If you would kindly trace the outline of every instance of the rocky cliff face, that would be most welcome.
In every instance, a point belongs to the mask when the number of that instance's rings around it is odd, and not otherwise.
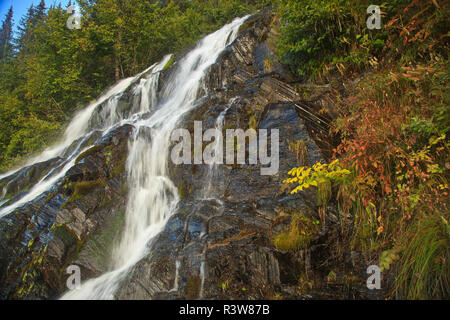
[[[377,298],[365,289],[367,261],[357,252],[338,252],[341,237],[348,231],[340,229],[341,216],[332,203],[327,210],[326,225],[320,229],[315,222],[319,219],[315,193],[311,191],[293,196],[281,183],[292,166],[308,165],[328,158],[331,142],[327,135],[330,119],[325,110],[329,109],[326,87],[306,97],[290,83],[290,78],[274,57],[272,42],[276,35],[271,28],[272,15],[266,13],[250,18],[241,28],[238,37],[221,55],[209,71],[204,84],[205,97],[199,106],[187,115],[179,126],[193,131],[194,121],[201,120],[204,128],[214,128],[220,113],[224,114],[222,129],[235,128],[280,129],[280,166],[278,175],[266,176],[260,175],[260,165],[217,165],[213,170],[207,165],[169,165],[170,176],[178,188],[181,200],[161,233],[149,245],[150,250],[121,283],[115,295],[119,299],[259,299],[278,298],[299,299],[322,298]],[[55,299],[66,291],[67,266],[75,264],[81,268],[82,281],[99,276],[109,269],[109,258],[123,231],[128,188],[126,169],[128,142],[134,128],[128,124],[116,128],[104,136],[93,134],[88,140],[95,145],[79,156],[74,166],[47,192],[0,219],[0,297],[4,299]],[[8,185],[5,206],[53,168],[60,157],[22,169],[0,181],[0,186]],[[292,228],[294,216],[302,218],[294,225],[307,235],[307,241],[296,250],[283,250],[272,243],[275,236]],[[118,106],[124,113],[131,109],[134,98],[130,90],[121,96]],[[173,66],[161,71],[159,88],[163,90],[170,78]]]

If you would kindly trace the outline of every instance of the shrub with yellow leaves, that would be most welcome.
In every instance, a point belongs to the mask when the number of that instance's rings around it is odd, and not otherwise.
[[[319,187],[320,184],[342,183],[351,172],[346,169],[342,169],[339,164],[339,160],[337,159],[329,164],[323,164],[318,162],[311,167],[300,167],[291,169],[288,173],[290,175],[294,178],[289,178],[283,181],[283,183],[298,183],[298,186],[291,191],[291,194],[294,194],[298,192],[313,186]]]
[[[331,189],[334,183],[344,183],[351,172],[348,170],[340,167],[338,158],[329,164],[323,164],[318,162],[311,167],[300,167],[291,169],[288,173],[293,178],[289,178],[283,181],[283,183],[299,183],[291,192],[291,195],[309,188],[313,186],[317,187],[318,192],[317,193],[318,198],[319,214],[320,218],[323,224],[325,223],[325,209],[328,202],[331,198]]]

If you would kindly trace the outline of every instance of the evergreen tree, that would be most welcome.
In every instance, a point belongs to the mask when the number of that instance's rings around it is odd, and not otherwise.
[[[0,31],[0,59],[3,60],[11,56],[12,54],[12,47],[13,49],[12,42],[13,38],[12,34],[13,18],[13,10],[12,6],[11,6],[2,24]]]
[[[16,48],[19,52],[24,53],[25,53],[27,44],[30,39],[31,31],[31,27],[33,19],[35,13],[35,9],[33,5],[31,5],[25,15],[21,17],[18,27],[18,36],[16,39]]]
[[[34,23],[36,23],[44,18],[46,11],[46,9],[45,0],[41,0],[41,1],[34,11],[33,22]]]

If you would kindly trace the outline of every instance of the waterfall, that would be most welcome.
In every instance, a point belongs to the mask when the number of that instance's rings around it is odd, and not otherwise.
[[[148,96],[140,102],[139,113],[148,109],[148,105],[155,104],[154,109],[149,117],[145,119],[137,117],[133,117],[134,132],[129,143],[129,151],[126,168],[128,177],[129,191],[126,212],[125,228],[121,241],[115,249],[111,258],[111,270],[97,278],[91,279],[82,284],[81,288],[67,292],[61,299],[113,299],[121,281],[127,276],[134,266],[138,262],[147,254],[153,239],[161,232],[169,218],[174,212],[179,201],[178,190],[168,176],[167,172],[169,156],[170,135],[184,115],[196,107],[199,92],[203,89],[202,82],[204,76],[209,68],[217,59],[220,53],[236,38],[239,28],[247,17],[235,20],[221,29],[207,36],[199,42],[197,46],[176,64],[171,76],[167,81],[160,100],[156,97],[157,78],[147,83],[141,83],[135,93],[144,93]]]
[[[212,189],[213,182],[216,178],[217,166],[223,162],[223,154],[222,145],[215,140],[214,148],[214,152],[215,160],[209,164],[208,169],[206,176],[206,179],[208,182],[203,189],[201,195],[201,200],[207,201],[210,200],[214,200],[218,204],[219,208],[219,215],[222,215],[224,207],[223,206],[223,202],[221,199],[217,198]],[[205,241],[205,246],[203,252],[201,256],[200,269],[200,277],[201,281],[199,297],[203,299],[204,291],[204,286],[206,278],[206,259],[205,254],[207,245],[207,241]],[[227,106],[218,116],[215,123],[215,129],[222,133],[225,117],[228,111],[233,105],[237,99],[236,98],[232,98]],[[201,233],[200,238],[204,238],[206,234],[206,226],[203,226],[203,229]],[[216,155],[220,154],[222,158],[222,161],[217,162]],[[178,276],[178,267],[177,265],[176,274],[176,280]]]
[[[116,127],[127,123],[131,123],[132,119],[124,117],[117,109],[119,100],[122,95],[136,80],[141,78],[145,74],[151,71],[150,75],[145,79],[141,79],[141,83],[148,87],[147,83],[152,83],[153,93],[149,87],[145,92],[140,93],[143,101],[148,101],[148,96],[156,97],[156,91],[155,84],[159,78],[159,74],[171,57],[171,55],[167,55],[160,63],[153,65],[136,76],[121,80],[98,99],[75,115],[73,119],[67,128],[60,142],[53,146],[45,150],[39,155],[29,160],[25,168],[41,162],[58,157],[65,158],[62,162],[43,177],[27,192],[19,200],[0,209],[0,218],[10,213],[16,209],[30,201],[32,201],[47,191],[65,176],[68,170],[74,166],[77,157],[93,145],[82,148],[80,147],[90,139],[95,130],[102,131],[104,135]],[[0,179],[10,176],[24,168],[20,168],[6,173],[0,176]],[[138,111],[149,111],[154,104],[148,103],[146,108],[140,107]],[[8,186],[7,184],[2,191],[1,199],[5,196]],[[0,206],[8,202],[5,200],[0,202]],[[73,145],[77,140],[78,142],[73,149]]]
[[[202,194],[203,200],[214,199],[212,188],[212,183],[213,183],[217,165],[222,164],[223,162],[223,145],[217,141],[214,141],[214,161],[211,163],[209,165],[206,179],[208,182],[207,186],[203,188]],[[232,98],[229,103],[227,107],[218,115],[215,125],[215,129],[222,133],[223,128],[223,124],[225,119],[225,116],[230,108],[232,107],[236,100],[236,98]],[[222,159],[219,163],[216,160],[216,155],[220,155]]]
[[[175,263],[175,273],[174,284],[173,288],[168,292],[174,292],[178,291],[179,287],[179,270],[181,263],[181,262],[178,258]]]

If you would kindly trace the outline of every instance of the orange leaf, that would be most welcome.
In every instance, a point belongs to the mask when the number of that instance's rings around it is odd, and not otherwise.
[[[383,229],[384,231],[383,226],[380,226],[377,230],[377,235],[380,235],[383,231]]]

